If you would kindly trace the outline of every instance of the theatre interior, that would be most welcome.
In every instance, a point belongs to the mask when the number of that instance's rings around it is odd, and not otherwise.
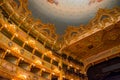
[[[0,0],[0,80],[120,80],[120,0]]]

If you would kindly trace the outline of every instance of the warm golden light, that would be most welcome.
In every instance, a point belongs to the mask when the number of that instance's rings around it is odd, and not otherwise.
[[[11,52],[8,48],[6,51],[10,53]]]
[[[54,72],[59,73],[60,73],[59,69],[57,67],[56,69],[55,67]]]
[[[39,60],[37,60],[34,62],[41,65],[43,63]]]
[[[28,44],[28,41],[26,41],[24,42]]]
[[[25,60],[21,57],[20,58],[21,60]]]
[[[23,74],[19,74],[18,77],[23,79],[27,79],[27,76]]]
[[[15,25],[11,24],[10,25],[11,27],[15,29],[16,29]]]
[[[46,71],[46,69],[42,68],[43,71]]]
[[[55,75],[55,73],[51,73],[54,75]]]
[[[55,56],[53,59],[54,60],[56,60]]]
[[[47,55],[52,55],[52,52],[50,51],[48,51],[44,54]]]
[[[35,44],[35,41],[31,39],[30,40],[29,38],[28,43],[33,44]]]
[[[18,53],[20,53],[20,52],[18,48],[19,47],[14,47],[11,49]]]
[[[65,78],[65,76],[62,77]]]
[[[6,25],[8,24],[3,25],[5,26],[5,28],[9,27]]]
[[[74,65],[70,64],[71,67]]]
[[[17,37],[18,37],[18,34],[17,33],[13,34]]]

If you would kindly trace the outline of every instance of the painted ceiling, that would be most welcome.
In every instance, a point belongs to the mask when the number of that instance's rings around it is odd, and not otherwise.
[[[63,34],[66,28],[71,25],[72,26],[79,26],[81,24],[87,24],[93,17],[94,19],[94,17],[96,13],[99,8],[112,8],[116,6],[120,6],[120,0],[28,0],[29,2],[29,8],[32,12],[32,14],[35,18],[40,19],[43,21],[41,22],[47,23],[51,23],[55,24],[56,28],[56,32],[59,34]]]

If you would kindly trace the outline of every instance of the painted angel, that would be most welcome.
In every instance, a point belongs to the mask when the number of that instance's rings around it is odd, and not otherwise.
[[[58,1],[56,0],[47,0],[49,3],[58,5]]]

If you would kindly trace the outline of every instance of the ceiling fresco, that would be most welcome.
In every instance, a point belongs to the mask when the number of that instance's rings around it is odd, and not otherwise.
[[[34,17],[37,18],[41,19],[44,23],[51,23],[55,24],[56,28],[56,32],[59,34],[63,34],[65,29],[70,25],[75,26],[79,26],[81,24],[86,24],[94,17],[96,13],[99,8],[113,8],[115,6],[119,6],[120,0],[28,0],[29,2],[29,9],[31,10]]]

